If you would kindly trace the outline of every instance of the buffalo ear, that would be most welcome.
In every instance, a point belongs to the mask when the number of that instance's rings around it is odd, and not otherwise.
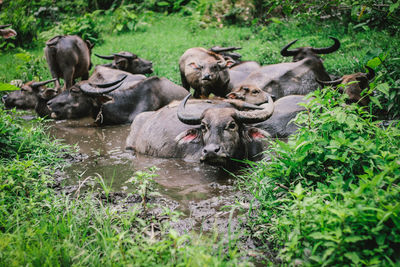
[[[96,96],[96,99],[97,103],[103,104],[109,101],[112,101],[113,99],[112,97],[105,95],[98,95],[100,96]]]
[[[226,67],[230,68],[231,67],[234,65],[235,65],[236,62],[231,60],[227,60],[226,63]]]
[[[189,143],[194,142],[198,142],[200,138],[201,132],[202,131],[198,128],[192,128],[187,130],[186,130],[179,134],[175,137],[175,141],[180,145]]]
[[[271,137],[271,135],[266,131],[256,127],[247,127],[245,130],[245,136],[248,141],[254,141]]]
[[[235,92],[232,92],[228,94],[227,93],[226,98],[233,99],[242,99],[243,101],[244,97],[242,95]]]

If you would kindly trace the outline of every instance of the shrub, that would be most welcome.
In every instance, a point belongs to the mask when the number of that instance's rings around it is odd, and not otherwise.
[[[249,173],[253,182],[249,187],[263,207],[259,211],[258,221],[254,226],[260,236],[280,246],[280,257],[286,262],[297,262],[306,264],[333,265],[355,264],[370,265],[375,264],[386,265],[395,263],[400,243],[400,187],[396,184],[400,182],[400,124],[393,125],[385,129],[363,108],[356,105],[344,105],[345,96],[330,88],[312,93],[315,99],[306,105],[308,111],[298,116],[296,122],[304,126],[286,142],[276,141],[267,153],[271,160],[255,164]]]

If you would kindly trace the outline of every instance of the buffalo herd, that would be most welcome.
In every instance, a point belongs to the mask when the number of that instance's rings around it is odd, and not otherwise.
[[[299,127],[291,121],[299,112],[305,109],[301,103],[308,101],[304,96],[320,87],[343,85],[340,90],[348,96],[348,103],[369,104],[368,95],[362,92],[369,87],[369,80],[374,77],[374,70],[368,67],[368,73],[354,73],[332,81],[332,76],[328,74],[319,55],[333,53],[341,47],[338,39],[330,37],[333,41],[332,46],[320,48],[308,47],[291,48],[297,39],[282,47],[281,56],[292,57],[292,62],[261,66],[257,61],[242,61],[237,47],[188,48],[179,59],[179,66],[182,87],[163,77],[143,75],[153,73],[152,62],[141,58],[131,52],[123,51],[109,55],[95,55],[100,58],[112,62],[96,66],[90,77],[92,44],[76,36],[55,36],[45,43],[44,53],[53,79],[41,82],[28,82],[22,85],[21,90],[2,96],[5,108],[35,109],[39,116],[57,119],[77,119],[89,116],[93,117],[95,125],[106,125],[131,123],[131,129],[126,142],[126,148],[136,152],[157,157],[180,158],[189,161],[198,161],[226,167],[234,166],[243,159],[257,160],[262,157],[262,151],[266,149],[266,139],[270,137],[287,137]],[[7,38],[17,34],[5,25],[0,27],[1,36]],[[189,99],[191,88],[195,99]],[[48,88],[46,84],[54,83],[54,88]],[[62,88],[60,84],[60,78],[64,80]],[[82,79],[78,82],[74,82],[78,78]]]

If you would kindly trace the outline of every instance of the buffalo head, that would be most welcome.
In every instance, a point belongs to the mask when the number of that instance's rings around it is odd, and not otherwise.
[[[124,75],[112,83],[94,84],[87,81],[82,81],[72,86],[70,90],[65,91],[46,103],[51,113],[51,118],[56,119],[75,119],[97,114],[102,104],[113,99],[105,94],[107,94],[119,88],[127,75]]]
[[[96,54],[95,55],[100,58],[109,60],[113,60],[113,61],[110,65],[106,65],[114,69],[117,69],[129,72],[133,74],[151,74],[153,71],[152,66],[152,62],[138,57],[138,56],[132,53],[128,52],[118,52],[120,53],[116,53],[111,56],[104,56]]]
[[[55,82],[55,78],[54,79],[41,82],[37,82],[31,81],[26,83],[21,86],[21,90],[15,91],[3,96],[2,100],[6,108],[13,108],[15,107],[21,109],[34,109],[36,106],[40,98],[47,99],[54,97],[58,92],[52,88],[47,88],[45,85],[51,82]]]
[[[250,103],[255,105],[259,105],[268,102],[269,96],[269,94],[256,86],[252,85],[242,85],[237,89],[230,93],[225,96],[229,99],[239,99],[245,102]]]
[[[344,90],[340,89],[340,90],[348,95],[348,99],[346,101],[347,104],[355,103],[359,103],[359,104],[364,106],[368,105],[370,100],[368,95],[362,95],[363,90],[369,88],[369,81],[375,77],[375,73],[373,69],[367,66],[364,66],[368,69],[368,73],[362,73],[360,72],[348,75],[344,75],[342,78],[332,81],[321,81],[317,80],[321,85],[326,86],[336,86],[340,84],[345,85]]]
[[[185,113],[185,105],[190,95],[188,95],[181,103],[178,108],[177,115],[180,121],[189,125],[200,125],[187,130],[179,134],[175,139],[179,144],[192,143],[199,143],[202,150],[201,161],[213,164],[227,166],[232,158],[241,159],[246,158],[250,155],[251,143],[257,143],[260,139],[268,137],[268,133],[258,128],[245,125],[248,124],[262,122],[269,118],[273,112],[274,106],[271,98],[269,96],[269,103],[265,104],[259,110],[241,111],[234,108],[211,108],[207,109],[199,116]]]
[[[15,30],[11,29],[6,29],[6,28],[11,26],[11,24],[7,24],[9,25],[0,25],[0,36],[6,39],[10,38],[17,35],[17,32]]]
[[[323,48],[303,47],[298,48],[290,50],[288,50],[290,46],[291,46],[298,41],[297,39],[291,42],[284,47],[282,48],[281,53],[282,56],[287,57],[292,56],[293,58],[293,62],[296,62],[301,60],[305,58],[314,57],[315,57],[319,58],[318,54],[326,54],[331,53],[337,51],[340,47],[340,43],[338,39],[334,37],[328,37],[331,38],[334,42],[333,46]]]

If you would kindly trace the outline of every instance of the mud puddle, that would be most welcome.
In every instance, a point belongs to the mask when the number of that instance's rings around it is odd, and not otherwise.
[[[65,169],[63,174],[65,178],[62,182],[62,189],[72,193],[78,189],[82,191],[85,187],[100,188],[99,177],[101,177],[106,185],[112,188],[114,200],[114,204],[118,204],[119,200],[131,192],[135,193],[135,187],[128,181],[136,171],[148,171],[149,167],[157,166],[157,176],[153,178],[157,184],[157,190],[161,195],[158,201],[172,210],[180,210],[185,216],[180,220],[173,223],[173,227],[182,233],[194,230],[210,231],[215,229],[222,233],[233,231],[239,226],[238,209],[230,209],[235,203],[243,202],[243,207],[247,207],[246,198],[242,193],[235,190],[233,186],[234,177],[220,168],[199,163],[191,163],[176,159],[168,159],[156,158],[140,155],[135,155],[130,151],[125,151],[125,140],[129,133],[129,125],[101,127],[93,127],[91,119],[50,122],[50,133],[58,139],[62,139],[65,143],[78,146],[82,158]]]

